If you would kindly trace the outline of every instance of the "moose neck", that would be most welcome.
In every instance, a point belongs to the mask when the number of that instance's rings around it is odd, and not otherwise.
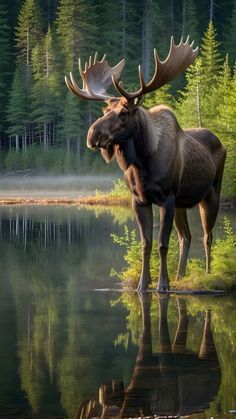
[[[136,129],[132,132],[132,137],[128,138],[123,142],[116,146],[116,157],[119,165],[121,169],[125,171],[130,165],[134,165],[142,169],[146,160],[147,164],[150,157],[156,152],[158,148],[158,144],[161,138],[161,130],[159,129],[155,120],[151,114],[143,108],[139,108],[135,116],[136,120]]]

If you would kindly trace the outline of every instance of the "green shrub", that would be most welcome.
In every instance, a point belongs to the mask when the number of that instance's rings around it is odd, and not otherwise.
[[[124,247],[126,252],[124,256],[124,259],[126,263],[126,267],[118,274],[114,269],[110,272],[112,276],[116,275],[123,281],[128,283],[136,287],[138,283],[141,270],[141,242],[137,239],[136,234],[136,230],[129,231],[128,227],[125,224],[124,228],[124,232],[123,236],[119,236],[112,234],[113,241],[117,244]],[[178,260],[178,241],[175,232],[171,235],[168,254],[168,259],[169,273],[171,277],[176,273]],[[160,264],[158,253],[158,245],[156,240],[153,240],[153,245],[150,262],[150,270],[152,281],[154,281],[157,277]]]
[[[217,239],[212,248],[212,269],[211,274],[205,275],[205,264],[203,260],[194,258],[188,261],[186,276],[180,280],[176,281],[174,279],[177,270],[178,256],[178,242],[176,234],[172,233],[169,244],[168,259],[168,270],[171,281],[171,287],[189,289],[208,289],[231,290],[236,288],[236,235],[234,234],[229,220],[225,218],[224,223],[224,229],[225,235],[223,238]],[[126,265],[121,272],[117,273],[113,268],[111,275],[116,275],[126,285],[136,288],[138,283],[141,270],[141,242],[137,239],[135,230],[130,231],[126,225],[124,227],[124,233],[122,236],[112,235],[113,242],[123,247],[125,251],[124,258]],[[157,243],[154,239],[152,253],[150,263],[150,269],[153,285],[157,276],[160,265],[157,249]]]

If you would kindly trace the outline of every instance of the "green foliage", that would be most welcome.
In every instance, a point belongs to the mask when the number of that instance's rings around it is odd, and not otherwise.
[[[221,140],[227,151],[227,156],[222,187],[222,195],[233,198],[236,193],[236,145],[235,137],[236,127],[235,123],[236,119],[236,110],[235,106],[236,98],[236,89],[235,74],[233,77],[229,64],[228,56],[227,55],[223,67],[221,64],[221,58],[219,52],[219,44],[216,39],[216,33],[213,24],[211,22],[203,40],[202,49],[199,59],[187,70],[186,75],[187,84],[185,90],[180,93],[180,97],[175,104],[178,118],[183,127],[202,126],[211,129]]]
[[[186,36],[188,31],[197,44],[208,23],[201,45],[199,61],[186,72],[186,89],[183,77],[146,97],[144,104],[147,108],[164,102],[168,105],[174,105],[169,91],[175,97],[175,105],[180,122],[185,127],[202,125],[213,130],[223,141],[228,151],[228,156],[223,187],[224,194],[230,197],[236,196],[235,151],[235,77],[232,79],[231,68],[235,62],[235,28],[236,6],[233,0],[221,6],[221,15],[214,24],[208,21],[204,1],[191,0],[183,2],[181,9],[173,2],[168,9],[164,0],[137,1],[133,0],[124,0],[99,2],[95,0],[88,2],[84,0],[18,0],[13,3],[2,0],[0,7],[0,137],[2,147],[8,150],[10,144],[27,152],[27,148],[32,144],[43,146],[45,153],[50,146],[57,148],[64,147],[73,155],[72,160],[57,164],[67,170],[87,169],[108,171],[114,167],[110,165],[105,168],[101,159],[87,156],[85,152],[85,138],[88,126],[100,113],[100,105],[80,100],[69,93],[63,81],[64,75],[72,71],[76,80],[80,78],[78,70],[78,57],[82,58],[83,63],[97,50],[101,59],[103,52],[108,52],[109,64],[114,65],[123,57],[127,60],[122,79],[129,90],[135,88],[139,85],[137,67],[141,61],[145,74],[153,72],[152,48],[156,47],[161,59],[165,58],[169,48],[169,36],[174,33],[176,44],[181,35]],[[229,52],[228,67],[229,84],[222,83],[223,78],[221,52]],[[224,44],[217,40],[216,28],[218,33],[223,35]],[[17,58],[14,64],[12,55]]]
[[[33,49],[40,40],[41,32],[41,17],[39,8],[37,0],[25,0],[22,5],[19,15],[18,20],[18,25],[16,29],[16,45],[20,52],[20,56],[25,64],[29,67],[31,65],[32,53]]]
[[[27,89],[26,82],[24,76],[25,66],[19,63],[15,71],[12,86],[10,92],[9,103],[7,111],[7,118],[9,125],[8,131],[10,135],[24,135],[27,118]]]
[[[219,276],[224,277],[236,277],[236,236],[233,232],[230,222],[226,217],[224,220],[224,226],[225,238],[221,239],[217,239],[213,247],[212,254],[212,273]]]
[[[130,192],[126,185],[124,181],[120,179],[116,179],[118,180],[113,181],[113,185],[114,185],[109,194],[110,196],[115,197],[123,197],[130,196]]]
[[[156,105],[163,104],[169,105],[171,106],[173,101],[170,92],[169,94],[170,86],[169,84],[165,85],[161,88],[151,93],[146,97],[144,102],[144,106],[148,108],[148,109]]]
[[[137,240],[136,234],[136,230],[129,231],[128,227],[125,224],[124,229],[124,236],[119,236],[112,234],[113,241],[120,246],[124,247],[125,250],[124,259],[126,263],[126,267],[119,273],[113,270],[111,272],[111,276],[117,275],[124,283],[124,284],[132,287],[136,287],[138,283],[141,270],[141,244],[139,240]],[[177,254],[178,252],[177,237],[175,233],[172,233],[170,240],[168,258],[169,273],[171,277],[176,273],[177,267]],[[154,239],[153,243],[153,247],[150,262],[150,271],[152,279],[155,283],[160,265],[158,253],[157,249],[158,249],[157,243]]]
[[[229,54],[229,59],[232,66],[234,66],[236,61],[236,48],[235,44],[236,34],[236,1],[234,1],[234,6],[232,14],[230,18],[229,17],[225,26],[224,40],[225,42],[224,46],[225,52]]]
[[[202,260],[196,259],[191,259],[188,261],[186,277],[175,282],[173,279],[177,269],[178,251],[177,237],[173,234],[170,239],[168,254],[168,269],[171,280],[172,278],[171,286],[175,288],[180,288],[187,289],[191,288],[196,289],[213,289],[230,290],[236,287],[236,234],[234,234],[228,219],[224,219],[224,226],[225,238],[217,239],[212,248],[212,269],[211,274],[205,276],[204,269],[204,264]],[[135,230],[130,231],[125,224],[123,236],[112,235],[114,243],[124,248],[125,252],[124,257],[126,264],[122,271],[118,273],[114,270],[110,271],[112,276],[116,275],[124,284],[134,288],[137,286],[141,269],[141,243],[137,239]],[[150,262],[150,268],[151,278],[155,281],[160,264],[157,249],[157,243],[154,241],[153,249]]]
[[[7,13],[6,7],[2,4],[0,4],[0,58],[1,56],[0,65],[0,103],[2,104],[0,108],[0,132],[4,131],[6,120],[6,106],[8,94],[7,87],[9,79],[9,69],[11,62],[9,37],[10,29],[8,22]]]

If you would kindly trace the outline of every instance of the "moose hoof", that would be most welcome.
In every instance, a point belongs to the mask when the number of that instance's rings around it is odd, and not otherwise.
[[[156,290],[158,293],[165,293],[169,290],[167,285],[165,284],[158,284]]]
[[[136,289],[137,292],[140,292],[147,291],[148,287],[149,286],[141,283],[139,283],[138,287]]]

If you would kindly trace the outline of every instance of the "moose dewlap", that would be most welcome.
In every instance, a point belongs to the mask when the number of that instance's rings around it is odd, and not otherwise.
[[[198,48],[193,49],[193,42],[190,46],[189,35],[185,42],[181,41],[176,46],[172,36],[168,55],[165,61],[160,60],[156,50],[154,50],[155,69],[153,77],[149,83],[145,83],[141,67],[139,66],[140,88],[135,92],[127,92],[118,81],[125,64],[125,59],[113,68],[109,66],[105,55],[99,62],[96,53],[94,59],[90,58],[84,69],[79,59],[79,68],[84,88],[79,88],[71,74],[65,81],[70,91],[78,96],[88,100],[104,101],[108,104],[103,110],[103,116],[97,119],[88,130],[87,145],[91,148],[99,148],[105,161],[109,163],[114,157],[123,171],[126,182],[132,193],[132,205],[139,227],[142,243],[142,266],[138,290],[146,290],[150,281],[150,257],[152,245],[153,217],[151,204],[157,204],[160,208],[160,227],[158,245],[160,260],[160,270],[157,291],[167,291],[169,286],[167,264],[168,244],[173,222],[177,231],[180,251],[177,278],[184,277],[191,238],[187,217],[187,209],[199,204],[200,213],[204,234],[204,242],[206,258],[206,273],[210,271],[210,255],[213,229],[219,208],[220,192],[226,152],[219,139],[207,129],[197,128],[182,130],[173,112],[167,107],[163,105],[156,106],[149,110],[142,109],[141,104],[145,95],[161,87],[182,73],[197,58]],[[119,97],[111,96],[106,92],[112,84],[122,96]]]

